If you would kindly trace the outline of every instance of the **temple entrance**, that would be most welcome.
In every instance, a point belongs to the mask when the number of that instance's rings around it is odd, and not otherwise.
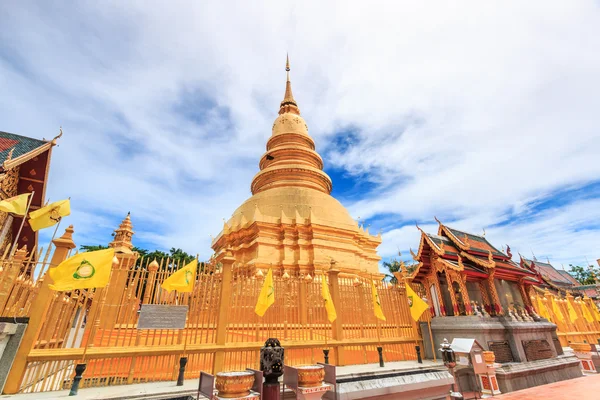
[[[440,301],[438,298],[434,283],[432,284],[429,289],[432,302],[434,308],[435,316],[442,316],[440,305]]]
[[[446,316],[453,316],[455,315],[452,301],[450,293],[450,289],[445,274],[438,272],[438,280],[440,284],[440,287],[442,295],[442,301],[446,312]]]

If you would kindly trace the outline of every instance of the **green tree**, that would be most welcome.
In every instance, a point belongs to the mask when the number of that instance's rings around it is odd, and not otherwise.
[[[416,269],[416,264],[409,265],[405,265],[403,261],[400,261],[393,259],[388,262],[383,262],[383,267],[390,273],[386,275],[385,279],[390,279],[390,283],[397,284],[397,278],[392,274],[400,271],[403,263],[409,275]]]
[[[578,281],[583,285],[587,285],[596,283],[596,278],[599,278],[600,270],[599,268],[595,268],[591,265],[587,268],[580,266],[569,264],[570,269],[569,273]]]

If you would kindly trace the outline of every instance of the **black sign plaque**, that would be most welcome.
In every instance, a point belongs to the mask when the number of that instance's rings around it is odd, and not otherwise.
[[[177,306],[167,305],[160,305],[144,304],[141,308],[138,322],[137,329],[184,329],[188,310],[188,306],[186,305]]]
[[[489,341],[488,344],[489,351],[493,352],[495,356],[495,362],[500,363],[508,363],[514,361],[513,355],[508,341]]]

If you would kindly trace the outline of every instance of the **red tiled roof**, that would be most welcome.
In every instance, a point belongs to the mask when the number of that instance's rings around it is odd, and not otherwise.
[[[565,271],[560,271],[555,269],[551,264],[538,261],[533,261],[534,268],[537,272],[551,280],[555,284],[561,286],[567,286],[580,285],[577,281]],[[530,267],[531,267],[532,260],[526,259],[524,257],[525,264]]]

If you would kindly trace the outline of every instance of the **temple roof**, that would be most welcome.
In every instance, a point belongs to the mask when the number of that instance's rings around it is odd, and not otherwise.
[[[8,159],[13,160],[20,159],[21,163],[27,161],[28,159],[27,155],[39,149],[43,151],[50,147],[52,144],[51,142],[27,137],[11,133],[0,131],[0,161],[4,161]],[[9,167],[3,166],[5,170],[14,166],[13,164]]]
[[[543,277],[548,279],[554,284],[558,286],[568,287],[573,286],[577,286],[581,284],[566,271],[560,271],[555,268],[549,263],[545,263],[540,261],[528,259],[521,257],[521,264],[525,267],[531,269],[533,263],[533,269]]]

